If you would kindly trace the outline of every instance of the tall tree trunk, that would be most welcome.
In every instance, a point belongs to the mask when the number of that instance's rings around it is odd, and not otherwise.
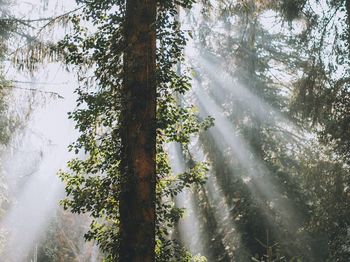
[[[122,125],[121,141],[122,147],[121,175],[122,173],[120,204],[120,244],[119,261],[126,262],[146,261],[155,261],[155,198],[156,176],[156,95],[156,30],[155,26],[156,16],[156,0],[127,0],[126,10],[125,33],[126,47],[124,57],[124,79]]]

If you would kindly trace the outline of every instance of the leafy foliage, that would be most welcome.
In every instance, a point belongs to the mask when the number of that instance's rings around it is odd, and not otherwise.
[[[37,261],[49,261],[58,262],[63,260],[74,261],[85,261],[94,259],[98,259],[98,255],[92,243],[86,243],[83,234],[86,230],[87,225],[89,225],[89,220],[88,216],[78,216],[74,214],[65,212],[62,210],[58,210],[54,218],[51,222],[46,231],[45,235],[37,247],[34,251],[35,253],[30,257],[36,257]]]
[[[120,157],[120,129],[121,93],[123,70],[122,66],[124,41],[123,34],[123,25],[125,14],[125,1],[79,1],[84,5],[83,12],[72,17],[74,34],[66,37],[60,45],[66,54],[67,63],[76,65],[79,69],[79,79],[82,85],[75,91],[79,94],[78,109],[70,114],[81,134],[77,141],[69,148],[81,156],[68,162],[72,173],[60,173],[66,184],[67,198],[61,202],[65,208],[77,213],[89,213],[93,218],[90,229],[86,236],[88,240],[95,239],[108,260],[113,261],[118,257],[118,200],[120,189],[120,177],[119,173]],[[166,261],[183,261],[189,260],[188,254],[179,246],[174,244],[168,231],[183,213],[171,203],[173,197],[185,187],[195,184],[201,184],[205,179],[206,165],[197,162],[193,167],[184,173],[176,176],[172,174],[164,147],[166,143],[173,141],[188,145],[191,135],[209,127],[211,123],[210,119],[199,123],[193,106],[179,107],[175,96],[186,92],[190,86],[188,76],[175,73],[176,66],[183,61],[182,49],[186,42],[186,34],[181,31],[177,19],[177,5],[189,8],[194,1],[159,1],[158,6],[157,29],[157,80],[158,106],[157,119],[158,131],[157,144],[157,261]],[[94,29],[91,34],[85,24],[89,24]]]

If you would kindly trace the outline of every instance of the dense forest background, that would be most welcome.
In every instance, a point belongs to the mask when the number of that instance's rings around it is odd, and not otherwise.
[[[350,261],[350,0],[211,0],[151,1],[156,9],[150,10],[139,1],[103,0],[57,1],[53,0],[21,1],[0,0],[0,142],[1,146],[0,187],[0,260],[12,262],[29,261],[143,261],[125,259],[126,242],[132,242],[133,236],[124,236],[126,231],[135,233],[135,240],[150,236],[153,240],[135,248],[141,255],[148,247],[155,250],[155,261]],[[153,206],[134,198],[130,192],[145,189],[126,177],[132,161],[122,156],[128,148],[143,141],[150,146],[154,141],[154,161],[155,173]],[[125,89],[131,82],[143,83],[142,65],[151,41],[155,43],[154,63],[147,67],[156,76],[150,80],[154,93],[140,89],[135,97],[130,99],[130,89]],[[154,135],[140,140],[134,131],[142,129],[143,109],[150,100],[156,106]],[[150,220],[150,224],[139,225],[145,230],[132,230],[135,224],[125,222],[125,210],[131,207]],[[155,17],[155,21],[134,18],[139,11]],[[145,45],[135,45],[135,30]],[[152,169],[147,164],[140,169]]]

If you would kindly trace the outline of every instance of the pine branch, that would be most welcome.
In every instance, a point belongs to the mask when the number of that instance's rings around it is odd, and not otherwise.
[[[23,90],[36,92],[39,93],[47,94],[56,96],[60,99],[64,99],[64,97],[60,94],[56,92],[50,91],[46,91],[33,88],[27,88],[16,86],[11,86],[11,88]]]
[[[32,28],[36,28],[29,24],[32,23],[49,21],[46,25],[56,20],[69,15],[83,8],[83,6],[77,8],[55,17],[47,17],[32,19],[23,19],[12,16],[11,16],[8,18],[0,18],[0,22],[13,22],[22,24]],[[45,25],[44,26],[45,28]]]

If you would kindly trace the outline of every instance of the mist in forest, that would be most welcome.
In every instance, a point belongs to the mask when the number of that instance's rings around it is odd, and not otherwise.
[[[185,208],[185,214],[184,218],[179,221],[177,227],[174,232],[175,238],[177,233],[180,239],[193,254],[203,254],[205,248],[201,242],[202,237],[201,233],[199,229],[200,223],[197,218],[198,215],[194,207],[195,203],[192,196],[193,192],[189,189],[185,189],[185,190],[176,196],[175,201],[176,206],[180,208]],[[172,142],[167,145],[167,150],[172,169],[175,175],[185,172],[187,168],[182,149],[180,144]]]
[[[324,259],[347,261],[350,257],[348,200],[350,195],[348,135],[349,120],[346,114],[349,110],[348,46],[345,26],[347,9],[339,2],[330,4],[326,1],[297,1],[291,13],[290,1],[283,1],[278,4],[247,0],[241,1],[198,1],[191,10],[179,8],[180,12],[176,17],[187,41],[183,59],[172,64],[177,74],[187,74],[191,84],[188,93],[176,90],[169,91],[180,108],[190,105],[199,123],[212,118],[213,125],[192,136],[182,144],[174,141],[180,137],[176,132],[183,132],[181,123],[174,124],[173,141],[165,139],[164,146],[171,171],[169,181],[190,170],[196,162],[207,165],[204,182],[184,188],[181,192],[165,197],[159,201],[183,210],[183,216],[171,226],[165,226],[169,233],[165,240],[199,258],[206,257],[207,261],[327,261]],[[61,63],[45,61],[30,72],[18,68],[20,61],[5,60],[3,64],[4,78],[12,80],[14,87],[7,97],[8,115],[14,116],[14,130],[1,152],[1,173],[0,260],[5,262],[46,261],[55,258],[61,261],[80,261],[99,262],[110,250],[101,251],[101,246],[112,239],[115,232],[102,232],[97,241],[87,241],[84,237],[91,225],[95,226],[106,217],[107,211],[103,211],[100,218],[92,217],[90,212],[74,214],[64,210],[60,202],[66,195],[64,182],[57,176],[60,171],[72,172],[66,164],[74,158],[84,159],[90,155],[86,151],[76,154],[68,149],[79,136],[77,121],[68,118],[68,112],[85,108],[85,104],[77,106],[78,93],[73,90],[87,81],[93,68],[79,70],[79,78],[76,69]],[[75,2],[39,1],[17,1],[14,15],[27,20],[44,20],[76,8]],[[61,21],[56,25],[46,24],[48,32],[40,41],[55,41],[70,33],[72,28],[60,27],[68,21]],[[23,46],[32,44],[32,39],[23,38],[24,32],[36,36],[40,33],[36,24],[14,38],[18,47],[12,54],[21,52]],[[109,112],[102,112],[96,119],[96,133],[114,128],[119,123],[104,121]],[[103,83],[99,83],[86,93],[91,98],[104,88]],[[84,196],[95,197],[116,190],[106,182],[106,191]],[[101,167],[102,171],[89,174],[103,177],[109,168]],[[173,85],[182,78],[173,78],[160,92]],[[121,10],[110,8],[107,13]],[[99,151],[100,141],[94,140]],[[102,96],[100,103],[109,100]],[[87,27],[93,33],[99,30]],[[107,225],[117,223],[108,220]]]
[[[285,219],[291,223],[293,219],[291,219],[292,216],[297,214],[296,210],[291,209],[289,210],[287,202],[283,203],[283,206],[278,207],[274,201],[281,194],[278,189],[279,185],[272,182],[269,172],[262,161],[244,140],[239,133],[230,123],[228,119],[225,118],[224,114],[213,100],[198,87],[194,92],[199,102],[199,106],[203,111],[211,116],[215,118],[215,126],[220,126],[220,128],[213,127],[209,132],[213,137],[218,146],[222,148],[228,146],[232,157],[237,159],[239,163],[244,169],[243,174],[239,177],[250,189],[252,194],[257,194],[257,199],[261,199],[278,210],[280,208],[284,210],[282,212]],[[235,175],[234,170],[231,175]]]
[[[4,171],[9,188],[10,202],[7,212],[2,218],[0,224],[2,230],[6,235],[5,251],[3,257],[11,261],[22,261],[35,247],[45,231],[50,220],[58,208],[58,202],[63,196],[64,190],[61,182],[57,175],[59,169],[64,169],[71,156],[67,151],[68,146],[73,140],[75,136],[74,125],[67,117],[67,112],[73,109],[75,105],[75,99],[70,88],[63,85],[46,85],[40,87],[40,83],[49,81],[54,82],[71,79],[70,83],[75,83],[73,76],[62,71],[59,66],[51,66],[49,74],[36,79],[29,85],[37,88],[38,92],[33,94],[29,92],[28,96],[42,96],[46,101],[39,105],[26,105],[33,108],[31,114],[24,128],[15,135],[9,145],[10,151],[4,154]],[[28,88],[28,84],[22,84],[22,88]]]

